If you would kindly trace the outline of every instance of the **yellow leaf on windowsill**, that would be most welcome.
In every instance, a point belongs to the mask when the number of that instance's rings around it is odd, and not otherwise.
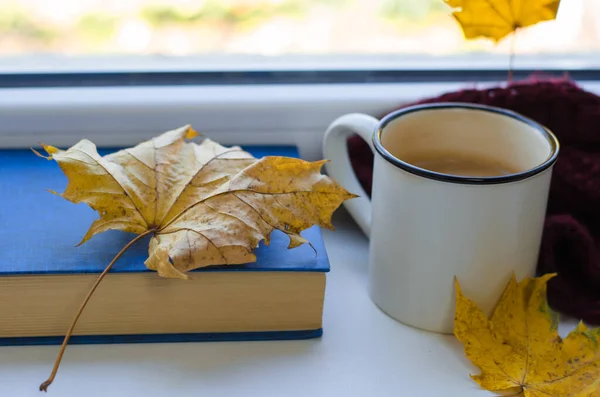
[[[462,294],[458,280],[456,283],[456,310],[454,328],[455,336],[463,343],[465,354],[482,373],[471,377],[484,389],[504,395],[531,397],[584,397],[597,395],[600,378],[600,329],[591,330],[581,323],[563,340],[557,332],[558,315],[549,308],[546,298],[546,283],[554,275],[547,275],[537,278],[527,278],[518,283],[513,276],[489,320],[475,303]]]

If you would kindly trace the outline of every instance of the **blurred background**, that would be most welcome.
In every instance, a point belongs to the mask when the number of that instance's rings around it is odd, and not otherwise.
[[[448,6],[441,0],[52,0],[0,0],[0,68],[14,68],[65,67],[65,60],[98,68],[111,66],[109,60],[134,60],[138,62],[158,57],[166,59],[195,59],[200,63],[237,56],[240,60],[257,58],[275,60],[310,57],[314,59],[341,56],[345,59],[371,59],[375,56],[392,56],[398,62],[429,62],[477,54],[506,54],[510,47],[510,37],[497,44],[485,39],[466,41]],[[557,20],[542,23],[519,32],[515,45],[515,52],[549,63],[558,58],[563,62],[581,62],[585,67],[600,66],[600,0],[562,0]]]

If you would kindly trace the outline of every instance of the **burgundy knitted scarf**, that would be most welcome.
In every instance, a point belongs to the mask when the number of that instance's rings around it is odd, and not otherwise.
[[[489,89],[469,89],[445,94],[438,97],[421,100],[418,104],[441,102],[464,102],[489,105],[513,110],[542,124],[555,133],[561,144],[559,156],[553,172],[544,231],[538,265],[538,274],[558,273],[548,284],[548,302],[554,310],[592,324],[600,324],[600,97],[584,90],[569,80],[531,80]],[[365,142],[358,137],[351,137],[348,142],[348,149],[354,171],[366,192],[370,195],[372,179],[373,155]]]

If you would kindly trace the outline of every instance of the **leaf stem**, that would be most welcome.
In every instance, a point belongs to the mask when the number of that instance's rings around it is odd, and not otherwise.
[[[154,229],[150,229],[141,234],[138,235],[122,248],[120,252],[116,255],[99,276],[78,309],[66,334],[56,359],[51,373],[48,379],[41,384],[39,388],[40,391],[47,391],[47,388],[51,385],[55,378],[69,340],[73,332],[79,318],[91,297],[100,283],[108,272],[109,272],[117,260],[132,246],[139,240],[155,231]]]
[[[508,79],[508,83],[512,83],[513,81],[513,72],[515,53],[516,35],[517,37],[518,28],[515,28],[514,32],[512,34],[510,41],[510,51],[509,62]]]

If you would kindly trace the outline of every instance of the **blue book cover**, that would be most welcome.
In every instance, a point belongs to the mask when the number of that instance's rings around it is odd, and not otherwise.
[[[84,204],[74,205],[61,197],[48,193],[47,188],[62,192],[68,181],[56,163],[38,158],[29,150],[0,150],[0,277],[61,274],[100,273],[120,249],[132,239],[133,235],[118,231],[109,231],[96,236],[81,246],[75,247],[91,224],[98,216],[96,212]],[[256,250],[257,262],[242,265],[212,266],[195,270],[195,272],[329,272],[329,263],[319,228],[315,226],[301,233],[310,243],[288,250],[288,236],[276,230],[272,235],[270,246],[265,246],[262,242]],[[93,343],[185,341],[296,339],[317,337],[321,335],[322,329],[314,330],[225,333],[152,335],[124,335],[74,336],[70,343]],[[140,241],[124,254],[115,265],[110,273],[152,272],[143,265],[147,257],[148,238]],[[247,146],[243,148],[258,158],[270,155],[298,157],[296,147]],[[61,337],[28,337],[24,338],[0,338],[0,344],[53,344],[63,342]],[[113,150],[98,151],[103,155]]]

